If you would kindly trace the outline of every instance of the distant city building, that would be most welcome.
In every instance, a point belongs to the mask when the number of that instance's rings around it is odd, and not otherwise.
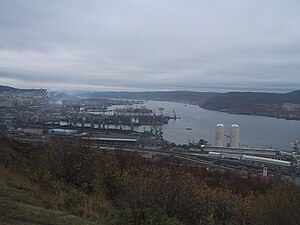
[[[42,135],[43,133],[43,129],[33,128],[24,128],[23,131],[23,133],[34,135]]]
[[[289,111],[294,111],[298,109],[300,109],[300,104],[286,103],[284,103],[282,107],[286,110]]]

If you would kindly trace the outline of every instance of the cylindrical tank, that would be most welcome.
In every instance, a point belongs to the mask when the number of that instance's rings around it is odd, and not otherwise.
[[[224,125],[220,123],[216,125],[215,143],[215,146],[219,147],[223,147],[224,145]]]
[[[235,148],[239,147],[239,131],[240,133],[239,125],[235,124],[233,124],[232,126],[231,124],[230,135],[230,147],[234,147]]]

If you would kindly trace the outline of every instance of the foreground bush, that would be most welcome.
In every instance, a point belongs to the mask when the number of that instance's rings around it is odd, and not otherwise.
[[[73,214],[98,220],[107,218],[107,223],[111,225],[166,224],[209,225],[267,225],[271,224],[280,225],[300,225],[300,188],[292,184],[286,183],[259,184],[253,183],[249,185],[250,180],[246,181],[229,176],[223,177],[217,174],[211,175],[207,173],[198,172],[196,168],[191,169],[187,167],[173,166],[163,163],[148,163],[136,154],[128,153],[117,155],[104,154],[92,148],[88,148],[77,139],[68,139],[66,140],[56,140],[47,144],[40,149],[36,146],[26,146],[26,151],[23,150],[22,144],[13,143],[18,147],[14,149],[6,145],[0,145],[0,175],[14,186],[34,191],[41,199],[47,203],[48,208],[68,212]],[[15,176],[14,170],[21,171],[21,175]]]
[[[107,221],[109,225],[184,225],[180,221],[175,218],[170,218],[161,208],[153,207],[151,208],[132,210],[120,210],[110,217],[109,216],[108,221]]]

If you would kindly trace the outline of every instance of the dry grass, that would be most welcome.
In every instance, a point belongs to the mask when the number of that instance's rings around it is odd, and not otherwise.
[[[62,195],[54,195],[50,193],[45,193],[40,187],[21,175],[15,173],[11,170],[0,165],[0,224],[6,225],[25,224],[38,224],[67,225],[72,224],[76,225],[83,224],[101,224],[99,221],[95,220],[86,219],[78,216],[72,215],[69,213],[56,210],[53,210],[52,204],[58,208],[63,204],[64,199]],[[49,199],[53,199],[48,202]]]

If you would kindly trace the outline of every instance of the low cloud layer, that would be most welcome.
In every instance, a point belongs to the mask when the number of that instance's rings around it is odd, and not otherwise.
[[[78,89],[117,90],[266,90],[286,91],[300,88],[300,2],[296,0],[292,1],[261,1],[257,0],[219,1],[139,0],[85,1],[57,0],[41,1],[37,0],[25,1],[10,0],[0,2],[0,84],[22,87],[33,87]]]

